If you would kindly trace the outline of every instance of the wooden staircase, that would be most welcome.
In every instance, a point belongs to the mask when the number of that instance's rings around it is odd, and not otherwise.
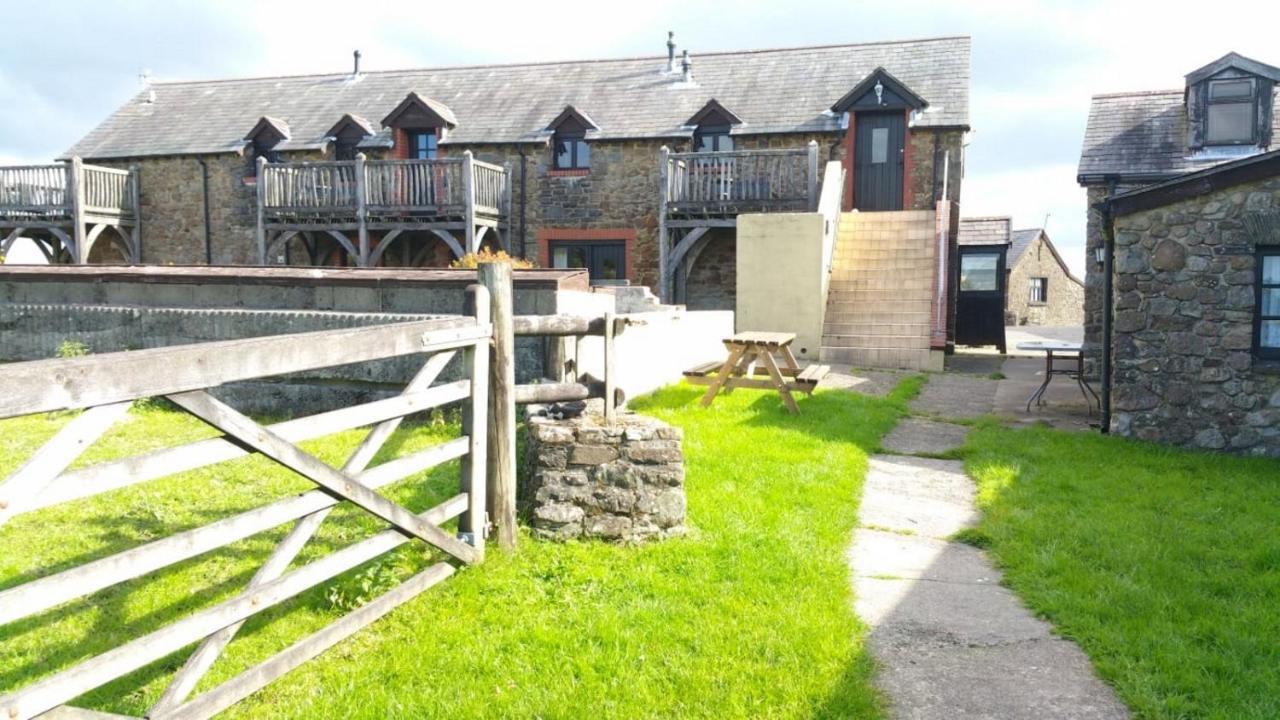
[[[935,269],[934,214],[931,210],[897,212],[854,212],[842,214],[830,278],[820,357],[822,362],[862,367],[925,370],[941,369],[941,353],[930,350],[931,302]]]

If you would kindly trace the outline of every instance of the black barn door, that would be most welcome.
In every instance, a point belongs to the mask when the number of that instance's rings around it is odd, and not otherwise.
[[[959,345],[979,346],[996,345],[1003,354],[1006,350],[1004,315],[1007,293],[1006,250],[1004,246],[971,246],[959,248],[958,288],[956,306],[956,319],[955,342]]]
[[[904,165],[905,117],[902,111],[888,112],[855,112],[856,125],[854,158],[855,170],[854,207],[861,211],[896,211],[902,209]]]

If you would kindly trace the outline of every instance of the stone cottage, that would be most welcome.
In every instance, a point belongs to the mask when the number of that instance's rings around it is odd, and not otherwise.
[[[1012,230],[1008,260],[1009,288],[1006,310],[1009,325],[1080,326],[1084,319],[1084,282],[1073,274],[1043,228]]]
[[[1280,147],[1276,143],[1280,123],[1275,86],[1280,80],[1280,68],[1230,53],[1186,75],[1182,88],[1098,95],[1093,97],[1076,180],[1087,189],[1088,216],[1086,241],[1085,344],[1090,366],[1095,373],[1102,345],[1102,332],[1104,272],[1098,254],[1103,244],[1103,218],[1098,207],[1109,196],[1165,181],[1212,166]]]
[[[839,159],[846,167],[845,208],[865,211],[928,209],[960,198],[968,117],[969,38],[947,38],[698,54],[679,52],[670,37],[663,55],[639,58],[453,67],[380,72],[353,72],[287,77],[154,83],[117,110],[65,154],[99,166],[137,169],[141,261],[149,263],[439,266],[479,246],[504,248],[547,267],[587,267],[596,283],[631,282],[648,285],[696,310],[734,308],[736,215],[743,212],[811,211],[816,205],[820,166]]]
[[[1279,150],[1218,165],[1113,197],[1101,209],[1110,222],[1103,235],[1114,240],[1113,280],[1109,287],[1114,313],[1113,332],[1112,429],[1122,435],[1195,447],[1280,457],[1280,154]]]

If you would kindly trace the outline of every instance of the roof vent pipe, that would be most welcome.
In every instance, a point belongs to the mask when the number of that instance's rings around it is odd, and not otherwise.
[[[675,50],[676,46],[674,42],[674,31],[668,31],[668,40],[666,44],[668,51],[668,58],[667,73],[674,74],[676,69],[675,64]]]
[[[143,103],[150,104],[155,103],[155,91],[152,85],[152,78],[150,69],[143,69],[139,75],[139,82],[147,92],[147,96]]]
[[[689,56],[688,50],[687,49],[683,51],[682,64],[682,82],[687,83],[692,83],[692,65]]]
[[[359,77],[360,73],[360,69],[361,51],[357,48],[353,53],[353,57],[354,61],[353,66],[353,77]]]

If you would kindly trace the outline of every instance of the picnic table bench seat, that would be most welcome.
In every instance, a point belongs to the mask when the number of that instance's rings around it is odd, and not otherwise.
[[[799,410],[789,392],[796,391],[812,394],[818,383],[830,372],[830,366],[813,364],[801,369],[789,347],[795,338],[795,334],[752,331],[739,333],[723,341],[729,354],[725,360],[705,362],[689,368],[682,373],[690,384],[709,386],[702,404],[708,407],[716,395],[740,387],[777,390],[788,410],[796,414]],[[781,355],[781,366],[774,357],[774,354]],[[756,379],[763,375],[768,379]]]

